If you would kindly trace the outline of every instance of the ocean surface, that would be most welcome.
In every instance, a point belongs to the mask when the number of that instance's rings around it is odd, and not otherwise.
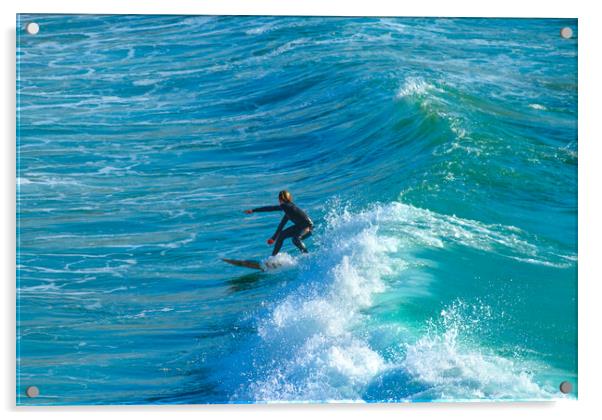
[[[224,403],[366,401],[543,400],[577,396],[577,21],[564,19],[482,19],[42,15],[17,16],[17,403],[22,405]],[[280,220],[280,213],[243,214],[244,209],[277,203],[277,192],[286,188],[317,225],[303,256],[288,240],[278,258],[281,268],[262,272],[226,265],[221,258],[266,260],[272,250],[266,243]],[[563,380],[572,381],[575,391],[564,397],[557,389]],[[40,24],[39,35],[28,35],[22,28],[31,20]],[[562,39],[558,32],[567,25],[575,31],[572,39]],[[34,384],[41,396],[27,399],[23,391]]]

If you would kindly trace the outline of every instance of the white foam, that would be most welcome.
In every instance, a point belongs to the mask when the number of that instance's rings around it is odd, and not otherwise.
[[[52,283],[37,285],[38,286],[21,287],[18,289],[20,293],[29,293],[50,292],[56,292],[60,291],[61,287],[57,286],[54,282],[50,282]]]
[[[470,306],[458,301],[442,312],[439,320],[432,324],[426,334],[413,344],[408,345],[405,357],[400,364],[414,379],[422,383],[427,388],[418,395],[409,396],[413,399],[454,400],[461,399],[547,399],[561,396],[551,388],[545,389],[536,383],[526,362],[501,357],[470,340],[469,333],[490,316],[490,308],[483,306]]]
[[[138,79],[140,80],[135,80],[133,83],[134,86],[146,86],[153,85],[159,82],[161,80],[157,79]]]
[[[286,252],[281,252],[275,256],[271,256],[262,261],[261,264],[264,270],[269,271],[276,271],[293,267],[297,265],[297,260]]]
[[[277,26],[273,24],[267,24],[249,29],[244,33],[247,35],[259,35],[273,30],[278,27]]]
[[[381,355],[371,348],[366,340],[354,333],[354,329],[363,318],[361,311],[371,305],[373,295],[384,290],[383,277],[393,273],[394,264],[390,264],[387,255],[396,252],[398,243],[395,239],[378,235],[378,229],[370,223],[369,217],[341,227],[337,226],[327,232],[331,242],[323,248],[321,255],[308,258],[307,264],[300,263],[299,281],[302,286],[273,307],[269,315],[259,323],[258,329],[264,351],[274,355],[275,365],[251,385],[249,391],[252,399],[258,401],[299,401],[358,400],[361,395],[357,392],[386,366]]]
[[[21,177],[17,177],[16,180],[16,184],[20,186],[21,185],[27,185],[33,183],[29,179]]]
[[[515,259],[520,258],[524,262],[542,264],[564,264],[568,261],[572,261],[570,256],[563,255],[550,246],[544,246],[540,243],[536,244],[536,237],[516,227],[497,224],[488,224],[451,215],[438,214],[427,209],[423,209],[400,203],[391,203],[384,206],[376,206],[372,211],[372,215],[382,228],[392,229],[396,237],[402,237],[415,246],[444,247],[455,244],[489,252]]]
[[[155,309],[151,309],[143,310],[140,312],[136,314],[131,315],[125,315],[120,318],[127,319],[134,319],[145,318],[150,314],[155,314],[174,311],[174,309],[170,307],[163,307],[165,308]]]
[[[397,97],[400,98],[412,96],[418,96],[426,94],[429,91],[435,89],[434,85],[426,82],[423,78],[417,77],[408,77],[405,81],[403,86],[399,89],[397,93]]]
[[[102,168],[96,173],[101,174],[109,174],[113,172],[120,171],[121,169],[116,167],[110,166],[106,166]]]
[[[32,179],[21,177],[17,177],[17,185],[22,185],[37,184],[46,185],[52,187],[60,185],[75,185],[79,186],[81,183],[72,179],[63,178],[55,177],[40,177],[36,179]]]
[[[544,106],[540,104],[532,103],[533,104],[529,104],[529,107],[536,110],[544,110],[548,109]]]
[[[284,44],[267,54],[266,57],[273,58],[278,56],[293,49],[297,48],[297,46],[306,44],[312,40],[305,38],[298,38],[300,39],[295,39]]]

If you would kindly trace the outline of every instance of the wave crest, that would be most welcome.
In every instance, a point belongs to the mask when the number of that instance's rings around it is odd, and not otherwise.
[[[482,305],[469,313],[467,304],[457,303],[441,312],[441,320],[427,324],[426,333],[416,338],[402,325],[376,326],[372,324],[369,313],[376,295],[387,290],[390,280],[412,283],[412,289],[427,288],[430,282],[402,276],[403,271],[412,264],[414,251],[424,247],[443,247],[454,244],[511,255],[538,254],[537,247],[529,243],[524,233],[513,227],[487,226],[477,222],[438,214],[401,203],[391,203],[355,213],[341,208],[329,214],[323,236],[318,238],[320,251],[298,260],[293,289],[257,319],[257,335],[254,342],[244,348],[254,348],[250,363],[240,363],[249,369],[239,374],[248,380],[232,396],[233,401],[356,401],[469,399],[473,398],[496,399],[512,398],[535,399],[552,395],[535,382],[531,373],[518,361],[505,358],[482,346],[469,335],[480,325],[485,329],[492,310]],[[388,342],[385,346],[375,345],[374,335],[388,335],[375,340]],[[391,380],[402,382],[393,386]]]

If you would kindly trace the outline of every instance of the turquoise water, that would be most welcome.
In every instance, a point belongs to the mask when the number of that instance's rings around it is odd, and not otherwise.
[[[559,29],[567,25],[577,34],[577,20],[527,19],[475,19],[24,15],[18,16],[17,76],[17,404],[150,404],[291,401],[370,401],[535,400],[562,398],[557,388],[561,380],[577,381],[577,39],[561,39]],[[317,224],[304,257],[287,241],[279,258],[282,268],[260,273],[223,264],[223,257],[265,260],[272,250],[265,243],[279,221],[278,213],[243,215],[244,208],[275,204],[278,191],[286,187]],[[40,23],[40,34],[32,36],[19,29],[30,20]],[[39,386],[41,397],[27,400],[22,391],[29,385]]]

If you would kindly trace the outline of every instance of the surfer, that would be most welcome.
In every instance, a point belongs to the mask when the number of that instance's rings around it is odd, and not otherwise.
[[[303,253],[308,253],[307,249],[302,240],[309,237],[312,233],[313,229],[313,223],[306,213],[292,202],[292,196],[289,191],[283,190],[278,193],[279,206],[266,206],[243,211],[248,214],[259,212],[284,211],[284,215],[275,233],[267,242],[270,245],[274,244],[274,248],[272,254],[273,257],[278,254],[285,239],[291,238],[294,245]],[[284,226],[290,220],[294,225],[283,230]]]

